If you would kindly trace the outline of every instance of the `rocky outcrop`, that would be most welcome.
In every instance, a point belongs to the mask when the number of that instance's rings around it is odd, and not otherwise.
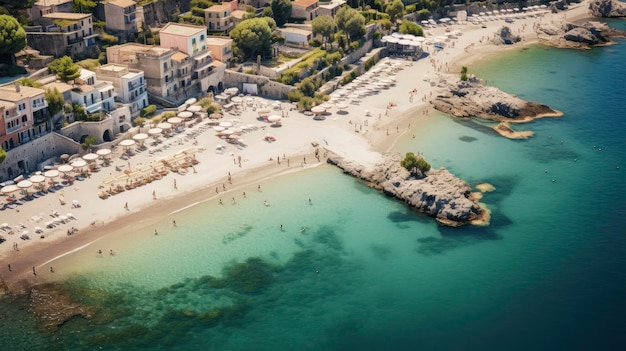
[[[596,17],[626,17],[626,3],[622,2],[618,0],[591,0],[589,6],[590,14]]]
[[[450,76],[445,79],[440,80],[438,87],[439,91],[431,103],[437,110],[451,115],[455,117],[475,117],[502,122],[527,122],[540,117],[561,116],[561,112],[552,109],[546,105],[526,101],[493,87],[485,85],[475,80],[462,81],[455,77]]]
[[[552,46],[564,48],[568,48],[587,49],[593,46],[612,44],[611,38],[621,38],[626,37],[626,32],[621,30],[614,29],[603,23],[592,21],[588,21],[582,24],[565,23],[560,29],[550,24],[542,24],[537,29],[537,34],[540,41],[545,44]]]
[[[503,26],[495,33],[495,37],[492,40],[493,44],[498,45],[510,45],[521,41],[521,36],[513,34],[508,26]]]
[[[436,219],[441,225],[458,226],[470,223],[479,224],[487,210],[480,207],[477,202],[471,199],[471,188],[467,183],[456,177],[444,168],[428,171],[426,175],[419,178],[412,174],[400,165],[401,158],[399,154],[389,154],[384,156],[384,161],[370,170],[359,164],[333,153],[329,152],[328,163],[338,166],[343,171],[367,182],[373,187],[382,191],[386,194],[401,200],[410,206]]]

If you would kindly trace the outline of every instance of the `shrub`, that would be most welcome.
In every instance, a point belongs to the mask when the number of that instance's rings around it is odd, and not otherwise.
[[[288,94],[288,98],[290,102],[298,102],[304,95],[301,91],[297,89],[292,89]]]
[[[461,72],[460,75],[460,79],[463,81],[467,81],[468,79],[468,70],[467,66],[462,66]]]
[[[95,136],[88,135],[85,139],[83,144],[81,144],[82,148],[85,150],[90,149],[88,148],[95,144],[96,144],[97,140]]]
[[[315,38],[311,40],[310,39],[309,44],[310,46],[315,47],[317,48],[322,46],[322,42],[319,39]]]
[[[141,117],[148,117],[156,113],[157,109],[156,105],[148,105],[148,106],[142,109],[140,113]]]
[[[252,69],[248,69],[244,71],[245,74],[254,75],[257,73]]]
[[[104,33],[100,33],[100,35],[99,39],[107,45],[114,45],[118,43],[118,39],[116,36],[103,32]]]
[[[314,101],[313,98],[307,96],[303,96],[297,103],[297,107],[302,110],[310,110],[313,106]]]
[[[429,171],[431,167],[429,163],[421,156],[417,156],[411,152],[407,152],[404,158],[401,162],[401,166],[403,167],[413,174],[416,173],[416,169],[424,173]]]

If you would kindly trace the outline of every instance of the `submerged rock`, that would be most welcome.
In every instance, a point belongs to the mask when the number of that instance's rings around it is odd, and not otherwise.
[[[466,182],[456,177],[444,168],[429,171],[420,177],[416,177],[400,165],[402,157],[398,154],[389,154],[384,156],[384,161],[371,170],[366,169],[357,163],[335,154],[329,153],[328,162],[341,168],[343,171],[367,182],[373,187],[382,191],[386,194],[398,198],[419,211],[433,217],[441,224],[452,226],[459,226],[478,221],[487,211],[479,206],[477,202],[470,200],[471,188]]]
[[[626,17],[626,4],[618,0],[591,0],[589,4],[589,9],[591,14],[596,17]]]
[[[55,331],[66,322],[75,317],[91,318],[95,312],[95,308],[81,304],[73,300],[69,293],[63,290],[58,284],[50,283],[43,284],[34,286],[30,290],[28,302],[29,304],[29,310],[35,313],[41,322],[44,330],[51,332]]]

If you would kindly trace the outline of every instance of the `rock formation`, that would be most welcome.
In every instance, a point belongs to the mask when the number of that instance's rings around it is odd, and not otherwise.
[[[369,183],[372,187],[382,190],[385,194],[396,197],[417,210],[435,218],[440,224],[452,226],[459,226],[470,223],[477,224],[484,224],[481,220],[487,217],[487,210],[480,207],[476,201],[471,198],[471,188],[467,183],[456,177],[444,168],[428,171],[426,175],[419,179],[400,165],[402,157],[398,154],[390,154],[384,155],[384,161],[378,164],[372,169],[368,170],[363,166],[329,151],[328,163],[338,166],[345,172]]]
[[[566,48],[588,49],[592,46],[611,44],[611,38],[620,37],[626,37],[626,32],[621,30],[614,29],[603,23],[592,21],[588,21],[580,25],[571,23],[566,23],[560,28],[554,26],[550,24],[542,24],[537,29],[537,34],[540,41],[545,44],[557,47]]]
[[[618,0],[591,0],[589,5],[589,9],[591,14],[596,17],[626,17],[626,3],[622,2]]]
[[[504,92],[494,87],[486,86],[474,79],[462,81],[452,75],[439,81],[439,91],[431,103],[437,110],[451,115],[455,117],[474,117],[501,122],[521,123],[528,122],[540,117],[559,117],[562,113],[552,109],[546,105],[525,101],[513,95]]]
[[[492,39],[493,44],[498,45],[510,45],[521,41],[521,36],[513,34],[508,26],[503,26],[497,31],[495,36],[493,40]]]

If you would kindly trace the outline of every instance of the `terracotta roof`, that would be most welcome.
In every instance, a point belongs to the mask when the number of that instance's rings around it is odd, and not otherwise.
[[[172,60],[179,62],[183,61],[189,57],[188,55],[182,52],[177,52],[171,56]]]
[[[318,3],[318,0],[298,0],[292,2],[292,6],[297,6],[306,8],[316,3]]]

